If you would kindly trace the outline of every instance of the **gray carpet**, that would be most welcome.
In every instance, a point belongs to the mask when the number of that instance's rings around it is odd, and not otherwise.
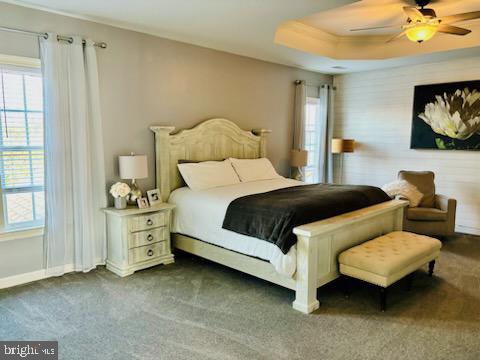
[[[354,284],[351,298],[344,298],[339,282],[334,282],[318,290],[322,306],[313,315],[304,315],[291,309],[294,292],[204,260],[184,254],[178,255],[176,264],[144,270],[126,278],[119,278],[103,268],[87,274],[72,274],[0,291],[0,340],[58,340],[62,359],[288,359],[480,359],[480,237],[458,235],[447,239],[434,278],[429,278],[424,270],[418,271],[411,292],[405,291],[405,282],[400,282],[391,289],[387,313],[379,313],[376,289],[359,282]]]

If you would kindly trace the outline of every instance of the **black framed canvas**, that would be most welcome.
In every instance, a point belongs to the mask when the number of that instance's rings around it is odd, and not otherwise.
[[[425,85],[416,86],[414,90],[414,98],[411,143],[411,149],[470,150],[480,150],[480,80],[476,81],[470,81]]]

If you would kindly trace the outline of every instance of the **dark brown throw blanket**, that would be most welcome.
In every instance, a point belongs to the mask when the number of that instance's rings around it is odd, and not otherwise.
[[[368,186],[338,185],[323,184],[313,184],[284,188],[264,193],[249,195],[236,199],[228,205],[222,228],[245,235],[262,239],[275,244],[285,255],[296,242],[296,237],[293,233],[293,228],[298,226],[349,212],[390,200],[389,196],[379,188]]]

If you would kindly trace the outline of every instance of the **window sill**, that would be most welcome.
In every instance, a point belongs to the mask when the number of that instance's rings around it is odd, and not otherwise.
[[[40,227],[36,227],[32,228],[22,229],[6,230],[0,231],[0,242],[16,240],[30,238],[34,237],[43,236],[44,232],[44,228],[45,227],[41,226]]]

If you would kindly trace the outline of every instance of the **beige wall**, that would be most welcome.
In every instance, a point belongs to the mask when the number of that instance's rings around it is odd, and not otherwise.
[[[171,124],[179,128],[190,127],[203,120],[213,117],[225,117],[232,120],[245,129],[260,127],[274,130],[268,150],[275,166],[284,173],[287,169],[286,161],[290,145],[293,108],[294,80],[305,79],[314,84],[331,83],[332,77],[186,44],[139,33],[11,5],[0,3],[0,24],[37,31],[53,31],[63,34],[79,34],[109,43],[108,49],[96,51],[98,55],[106,162],[107,179],[111,181],[117,179],[116,156],[134,151],[148,154],[151,177],[140,185],[151,188],[154,184],[154,170],[153,135],[147,128],[152,124]],[[0,53],[30,56],[38,56],[38,47],[36,39],[24,36],[0,32]]]
[[[445,62],[339,76],[334,79],[337,86],[336,109],[336,135],[355,139],[358,144],[354,154],[345,154],[343,168],[343,180],[348,183],[369,184],[380,186],[395,179],[398,171],[402,169],[417,170],[433,170],[436,175],[437,192],[454,197],[458,200],[457,221],[457,230],[472,233],[480,233],[480,180],[479,152],[465,151],[410,150],[410,141],[414,85],[472,80],[480,80],[480,57]]]
[[[332,77],[186,44],[112,27],[7,4],[0,2],[0,25],[39,31],[50,31],[62,34],[78,34],[108,43],[108,49],[97,51],[98,56],[105,151],[105,164],[108,183],[117,180],[117,155],[132,152],[148,154],[150,178],[139,183],[145,189],[154,187],[154,158],[153,135],[147,128],[153,124],[169,124],[179,128],[190,127],[203,120],[213,117],[224,117],[232,120],[245,129],[261,127],[273,130],[268,147],[269,155],[277,169],[283,173],[287,172],[287,158],[291,142],[294,88],[293,80],[304,79],[313,84],[332,83]],[[26,268],[13,259],[12,254],[26,254],[35,251],[31,264],[41,264],[41,247],[35,246],[30,247],[23,241],[15,245],[0,243],[0,278],[24,272]],[[0,53],[24,56],[38,57],[38,43],[35,37],[0,32]]]

